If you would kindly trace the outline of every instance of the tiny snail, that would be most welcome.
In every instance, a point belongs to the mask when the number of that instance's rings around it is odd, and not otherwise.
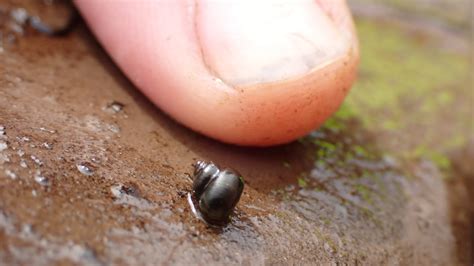
[[[199,210],[203,219],[210,224],[217,225],[221,225],[227,222],[229,217],[239,200],[243,190],[244,184],[242,176],[237,172],[228,168],[221,170],[218,166],[211,162],[198,161],[194,166],[193,196],[198,202]]]
[[[55,26],[45,23],[43,20],[36,16],[32,16],[28,18],[29,26],[38,32],[49,36],[57,36],[57,37],[66,35],[67,34],[72,31],[72,30],[77,23],[78,19],[78,15],[77,12],[73,11],[69,18],[64,24],[59,26]]]
[[[74,7],[71,1],[67,0],[56,0],[54,1],[50,0],[50,3],[44,3],[48,6],[47,9],[40,9],[33,13],[47,13],[42,15],[43,18],[32,14],[23,8],[15,8],[9,11],[13,22],[22,33],[24,26],[28,26],[37,32],[50,36],[63,36],[72,31],[80,18],[78,12]]]

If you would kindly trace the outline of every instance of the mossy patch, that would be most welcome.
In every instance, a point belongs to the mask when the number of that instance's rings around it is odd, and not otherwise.
[[[324,129],[337,134],[341,132],[349,133],[353,130],[347,123],[351,120],[360,121],[364,129],[377,134],[377,144],[381,150],[390,154],[414,157],[430,159],[443,169],[449,169],[449,161],[445,154],[466,144],[472,121],[472,115],[469,108],[471,104],[468,96],[472,94],[470,83],[469,56],[448,51],[436,45],[436,39],[429,37],[420,38],[416,34],[405,32],[398,26],[367,20],[360,20],[356,23],[361,45],[361,60],[358,79],[343,105],[324,125]],[[370,152],[365,151],[361,146],[354,146],[355,155],[360,154],[367,156]],[[324,157],[332,150],[324,147],[317,153]],[[324,142],[320,141],[317,146],[325,146]],[[354,155],[348,151],[348,158]]]
[[[306,188],[308,186],[307,181],[303,178],[298,178],[298,183],[299,187],[304,188]]]
[[[341,109],[336,116],[347,116],[347,110],[363,120],[366,125],[377,128],[388,119],[393,124],[400,123],[400,128],[404,127],[404,123],[409,120],[405,115],[414,115],[418,116],[428,115],[448,106],[453,103],[455,91],[452,90],[453,85],[468,80],[468,61],[463,55],[446,52],[434,46],[429,46],[410,35],[402,32],[398,29],[368,21],[360,21],[357,26],[361,41],[361,61],[359,73],[359,78],[346,102],[347,106]],[[416,113],[406,113],[413,109],[418,110]],[[417,108],[408,108],[413,104]]]
[[[372,204],[372,198],[370,189],[365,186],[361,184],[356,184],[355,187],[357,194],[366,202],[370,204]]]

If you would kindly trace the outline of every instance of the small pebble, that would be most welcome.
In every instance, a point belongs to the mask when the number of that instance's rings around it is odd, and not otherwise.
[[[51,143],[46,142],[42,144],[42,148],[43,147],[49,150],[52,150],[53,146],[53,144]]]
[[[5,142],[1,141],[3,142],[0,142],[0,152],[8,148],[8,146]]]
[[[0,164],[2,164],[6,162],[10,162],[10,159],[8,155],[4,154],[1,154],[0,152]]]
[[[17,178],[17,175],[13,172],[7,169],[6,171],[5,169],[5,174],[9,177],[14,180]]]
[[[21,25],[25,24],[29,16],[27,12],[24,8],[15,8],[17,9],[13,9],[10,13],[10,15],[15,21],[15,22]]]
[[[21,142],[29,142],[30,140],[30,138],[25,136],[23,137],[17,137],[17,139]]]
[[[53,134],[57,132],[54,130],[50,130],[43,127],[40,127],[39,130],[42,131],[47,132]]]
[[[42,166],[43,164],[43,163],[40,159],[33,155],[31,155],[31,158],[37,165]]]
[[[49,180],[48,178],[43,176],[42,174],[41,176],[41,172],[38,171],[35,175],[34,178],[35,181],[39,184],[43,186],[49,186],[50,184]]]
[[[91,165],[88,163],[81,163],[76,165],[77,169],[83,174],[87,176],[89,176],[93,175],[94,172]]]
[[[114,133],[119,133],[121,131],[119,126],[114,124],[109,124],[111,125],[108,125],[109,130]]]
[[[125,105],[117,101],[114,101],[110,103],[104,108],[104,110],[109,111],[113,113],[118,113],[122,111]]]

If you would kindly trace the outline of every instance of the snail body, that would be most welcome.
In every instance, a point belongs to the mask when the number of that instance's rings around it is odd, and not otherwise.
[[[221,224],[227,222],[229,216],[238,202],[243,191],[244,183],[240,174],[234,170],[226,168],[221,170],[218,166],[211,162],[207,163],[207,162],[198,161],[195,165],[193,188],[193,194],[198,203],[199,209],[203,219],[210,224]]]

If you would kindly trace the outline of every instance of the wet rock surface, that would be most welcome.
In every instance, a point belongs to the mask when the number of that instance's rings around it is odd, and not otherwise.
[[[408,139],[413,133],[397,127],[377,128],[363,119],[364,110],[348,115],[346,106],[321,129],[289,145],[266,149],[253,149],[224,145],[199,135],[174,122],[156,108],[130,84],[100,48],[82,23],[66,38],[52,38],[33,33],[22,36],[13,45],[6,47],[0,56],[0,260],[8,264],[62,265],[67,264],[104,265],[112,264],[151,265],[168,263],[189,264],[307,264],[316,262],[342,264],[411,264],[448,265],[463,261],[470,251],[458,251],[456,229],[452,222],[450,198],[461,201],[467,192],[448,197],[448,188],[442,178],[450,174],[444,158],[421,152],[406,157],[402,151],[416,151],[421,144],[415,141],[401,146],[389,139]],[[245,177],[246,187],[230,223],[222,228],[209,227],[194,217],[186,199],[193,183],[189,177],[197,160],[213,161],[223,166],[237,169]],[[9,5],[29,8],[28,4],[13,0]],[[357,107],[357,95],[349,99],[348,104]],[[469,220],[457,220],[469,232]],[[455,213],[467,215],[461,203]],[[362,45],[367,34],[361,32]],[[362,30],[367,29],[367,24],[359,24]],[[398,153],[394,147],[401,147]]]

